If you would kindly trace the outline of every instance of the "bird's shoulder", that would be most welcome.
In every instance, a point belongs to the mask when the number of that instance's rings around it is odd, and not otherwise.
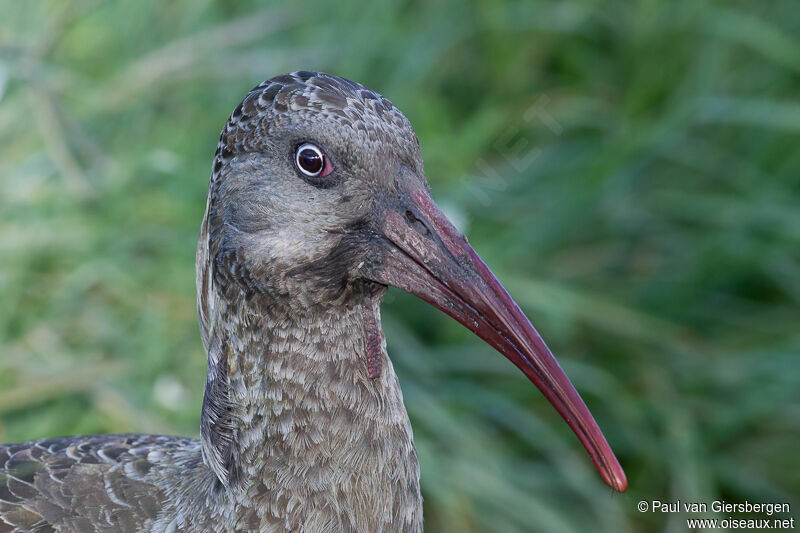
[[[45,532],[89,532],[110,531],[121,532],[146,530],[143,526],[153,521],[163,505],[166,487],[162,476],[164,464],[168,464],[172,455],[195,447],[196,441],[179,437],[128,434],[55,438],[0,446],[0,533]]]

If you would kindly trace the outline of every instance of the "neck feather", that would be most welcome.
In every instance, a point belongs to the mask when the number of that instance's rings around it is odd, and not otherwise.
[[[356,298],[327,307],[298,308],[243,296],[221,302],[209,341],[209,371],[203,410],[204,459],[224,485],[245,487],[260,494],[296,498],[299,506],[330,505],[331,499],[342,509],[341,494],[353,492],[353,520],[373,515],[375,520],[417,523],[420,505],[418,465],[410,426],[396,375],[385,350],[385,341],[380,325],[379,298]],[[374,495],[366,498],[356,492],[370,491]],[[375,375],[375,358],[381,370]],[[354,507],[372,507],[358,511]]]

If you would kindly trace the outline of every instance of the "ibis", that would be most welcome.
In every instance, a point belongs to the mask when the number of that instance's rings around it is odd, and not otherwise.
[[[420,532],[423,528],[420,470],[401,387],[386,350],[379,309],[389,285],[408,291],[454,318],[514,363],[555,407],[588,452],[604,481],[618,491],[626,490],[626,476],[593,417],[539,334],[491,271],[433,201],[423,167],[419,142],[408,119],[387,99],[360,84],[329,74],[301,71],[268,79],[251,90],[229,116],[216,149],[196,257],[197,304],[201,333],[208,360],[199,439],[136,434],[64,437],[0,446],[0,532]]]

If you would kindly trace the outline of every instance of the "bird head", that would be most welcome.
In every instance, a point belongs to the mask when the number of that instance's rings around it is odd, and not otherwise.
[[[327,74],[302,71],[273,78],[255,87],[234,110],[222,132],[215,159],[198,253],[198,308],[206,343],[216,291],[234,290],[242,294],[283,299],[301,308],[381,295],[388,286],[395,286],[419,297],[456,319],[513,362],[542,392],[578,436],[608,485],[621,492],[627,488],[625,475],[590,412],[536,330],[490,270],[432,200],[423,167],[418,140],[407,118],[387,99],[357,83]]]

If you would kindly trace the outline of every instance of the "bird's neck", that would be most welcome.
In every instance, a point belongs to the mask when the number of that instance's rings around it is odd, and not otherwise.
[[[208,402],[209,388],[227,386],[221,419],[204,421],[205,455],[211,460],[209,446],[221,442],[232,484],[238,483],[250,496],[271,502],[278,507],[313,509],[336,508],[337,519],[359,531],[376,530],[398,518],[413,524],[420,523],[419,470],[410,427],[397,377],[387,356],[380,324],[379,301],[368,298],[352,299],[335,305],[298,308],[273,302],[244,298],[227,302],[214,328],[219,352],[208,359],[226,367],[213,376],[211,363],[206,393]],[[228,433],[207,435],[209,424]],[[381,370],[376,378],[374,366],[376,355]],[[204,418],[216,415],[204,408]],[[263,509],[258,512],[277,513],[275,509]],[[226,383],[213,384],[221,376]],[[372,354],[372,368],[367,366]]]

